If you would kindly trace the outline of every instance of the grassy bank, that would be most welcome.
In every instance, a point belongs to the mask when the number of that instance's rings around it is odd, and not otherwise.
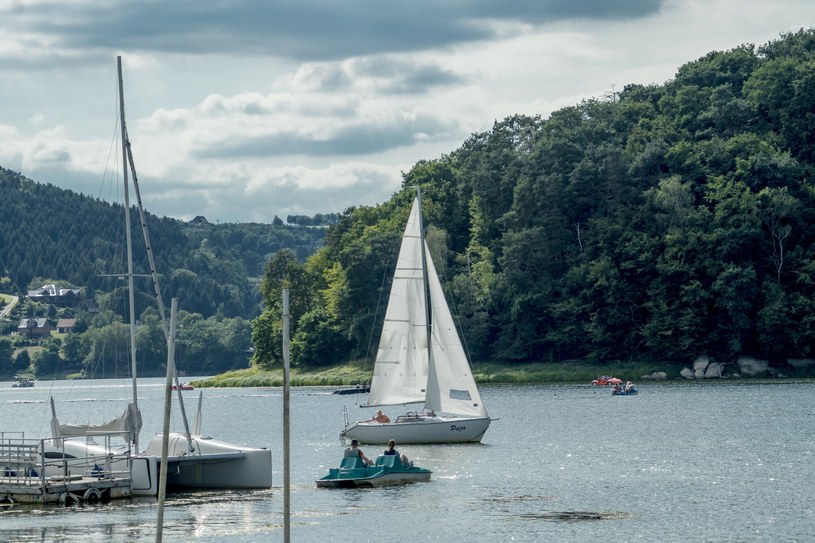
[[[511,383],[589,383],[598,376],[603,374],[614,375],[624,379],[640,381],[642,376],[658,371],[666,371],[669,380],[679,378],[679,367],[656,364],[625,362],[602,364],[592,364],[581,362],[568,362],[570,363],[519,364],[480,363],[474,366],[473,370],[476,381],[482,383],[504,384]],[[372,369],[359,364],[349,364],[330,368],[312,369],[291,368],[291,386],[347,386],[370,382]],[[195,381],[191,384],[200,387],[228,387],[283,386],[283,369],[261,370],[251,368],[229,372],[209,378]]]
[[[330,386],[353,385],[370,382],[371,370],[365,370],[360,367],[348,365],[322,369],[314,369],[302,370],[298,368],[291,368],[290,381],[292,386]],[[232,371],[209,378],[190,382],[197,387],[245,387],[268,386],[283,386],[283,369],[261,370],[250,368]]]

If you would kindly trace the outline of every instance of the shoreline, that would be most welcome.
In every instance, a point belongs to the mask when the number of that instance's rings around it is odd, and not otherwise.
[[[774,376],[768,373],[750,376],[727,376],[719,378],[697,379],[687,379],[680,374],[683,366],[662,364],[621,362],[604,364],[594,364],[582,362],[538,363],[497,363],[492,362],[473,365],[473,375],[479,385],[495,384],[500,385],[522,384],[527,385],[543,384],[588,385],[600,375],[614,376],[624,380],[630,380],[637,384],[664,383],[735,382],[777,382],[806,381],[815,379],[815,368],[809,368],[805,371],[788,372],[781,376]],[[357,361],[348,364],[319,368],[291,368],[290,383],[292,387],[309,386],[344,387],[370,383],[373,369]],[[198,388],[219,388],[277,386],[283,386],[283,368],[264,370],[253,368],[245,368],[203,378],[192,376],[179,378]],[[8,375],[0,378],[14,381],[16,377],[26,377],[33,380],[63,380],[96,379],[83,377],[75,371],[36,377],[32,375]],[[665,372],[665,379],[647,379],[656,372]],[[164,378],[163,374],[144,374],[141,378]]]
[[[742,376],[702,379],[686,379],[680,375],[681,366],[674,366],[640,363],[614,363],[600,365],[576,362],[572,363],[543,363],[509,364],[485,363],[474,365],[473,374],[478,384],[510,385],[515,384],[539,384],[588,385],[600,375],[612,375],[624,380],[630,380],[638,384],[655,383],[742,382],[766,381],[771,382],[785,382],[803,380],[812,380],[815,376],[812,371],[776,377],[770,375]],[[325,386],[344,387],[371,383],[372,369],[353,363],[329,368],[290,368],[290,386]],[[270,386],[283,386],[283,368],[267,370],[249,368],[228,372],[207,378],[189,381],[194,386],[204,388]],[[666,379],[647,379],[655,372],[665,372]]]

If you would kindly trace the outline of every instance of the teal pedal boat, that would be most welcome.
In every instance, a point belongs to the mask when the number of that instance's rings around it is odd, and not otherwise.
[[[395,455],[379,455],[374,465],[366,467],[363,460],[358,457],[348,457],[343,459],[339,468],[330,468],[329,473],[316,481],[317,487],[322,488],[340,488],[396,485],[417,482],[425,482],[430,480],[432,471],[424,468],[403,465],[399,456]]]

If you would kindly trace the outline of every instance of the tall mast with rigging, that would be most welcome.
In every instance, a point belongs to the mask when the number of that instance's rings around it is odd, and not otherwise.
[[[121,56],[117,57],[121,133],[124,192],[125,222],[127,254],[129,306],[130,332],[131,371],[132,379],[132,403],[138,408],[137,387],[136,335],[135,328],[135,304],[131,229],[130,216],[129,189],[127,155],[127,143],[122,70]],[[138,451],[138,430],[133,435],[134,450]]]

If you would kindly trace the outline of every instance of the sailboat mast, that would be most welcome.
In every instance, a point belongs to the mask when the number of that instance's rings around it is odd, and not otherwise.
[[[426,335],[428,358],[428,367],[432,368],[433,362],[431,345],[432,333],[432,319],[431,302],[429,294],[429,285],[427,265],[427,259],[425,247],[425,234],[423,220],[421,193],[420,188],[417,184],[418,220],[418,224],[420,243],[421,262],[422,274],[422,286],[424,297],[426,328]]]
[[[134,297],[132,263],[132,246],[129,213],[129,203],[127,175],[129,165],[131,171],[142,233],[144,238],[150,270],[150,275],[156,296],[158,309],[160,316],[165,337],[169,337],[169,326],[158,281],[158,277],[149,236],[133,157],[125,122],[121,61],[121,57],[117,57],[118,61],[122,136],[122,141],[125,182],[125,188],[126,226],[129,263],[131,322],[135,323]],[[181,414],[187,440],[191,443],[191,436],[177,372],[173,376],[176,385]],[[135,327],[131,325],[131,343],[133,370],[133,386],[134,404],[136,401],[136,386]]]
[[[127,145],[122,68],[121,56],[117,57],[120,115],[124,193],[125,221],[127,254],[130,336],[132,388],[132,401],[134,405],[138,406],[137,393],[137,373],[136,350],[134,277],[133,272],[132,241],[130,215]],[[138,452],[138,433],[134,433],[134,447]]]

